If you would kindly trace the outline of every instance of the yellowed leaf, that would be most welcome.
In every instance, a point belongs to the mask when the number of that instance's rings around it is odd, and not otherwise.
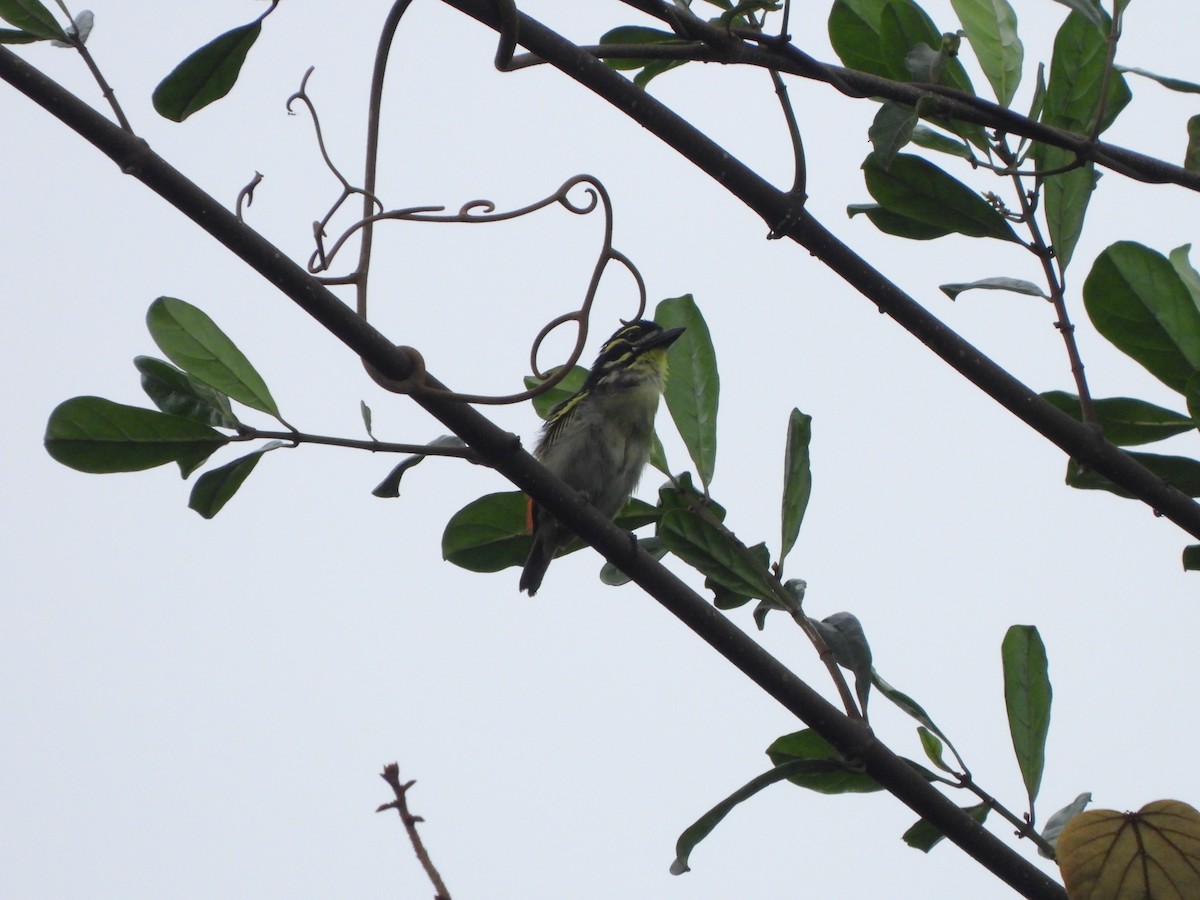
[[[1057,857],[1070,900],[1195,900],[1200,897],[1200,811],[1181,801],[1162,800],[1149,803],[1136,813],[1111,810],[1094,810],[1082,813],[1066,823],[1057,843]]]

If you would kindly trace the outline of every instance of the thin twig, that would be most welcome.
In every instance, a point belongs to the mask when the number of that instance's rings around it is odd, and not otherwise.
[[[408,808],[406,796],[407,792],[416,782],[411,780],[402,784],[399,778],[399,768],[397,762],[385,765],[381,776],[393,790],[396,799],[377,808],[376,812],[394,809],[398,812],[417,857],[435,889],[435,900],[451,900],[450,894],[432,861],[415,826],[425,820],[421,817],[412,815]]]

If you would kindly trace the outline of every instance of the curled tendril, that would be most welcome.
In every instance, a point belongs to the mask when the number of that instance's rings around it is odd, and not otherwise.
[[[612,246],[612,207],[607,191],[599,181],[590,175],[577,175],[568,180],[549,196],[517,209],[499,211],[493,202],[485,199],[468,201],[455,213],[446,213],[444,207],[415,207],[381,212],[351,226],[327,252],[321,247],[321,260],[326,266],[345,243],[369,222],[392,220],[438,223],[464,223],[475,224],[505,221],[528,215],[556,204],[576,215],[586,215],[603,208],[605,222],[603,242],[580,308],[556,316],[540,330],[531,347],[530,360],[531,371],[542,383],[530,390],[504,395],[488,395],[453,392],[426,384],[416,377],[409,377],[402,384],[371,376],[386,389],[409,393],[417,391],[476,404],[509,404],[524,401],[553,387],[565,377],[580,358],[588,335],[589,317],[602,278],[610,262],[615,262],[624,267],[634,278],[638,291],[638,307],[633,319],[643,317],[646,308],[647,296],[644,279],[630,259]],[[576,342],[567,359],[551,375],[539,365],[538,358],[542,345],[552,331],[572,321],[577,327]],[[584,185],[585,201],[571,199],[572,190]]]
[[[616,261],[633,274],[639,293],[637,319],[644,315],[646,300],[645,282],[629,258],[612,247],[612,206],[606,190],[596,178],[583,174],[572,177],[546,198],[514,210],[498,211],[494,202],[484,199],[468,201],[454,214],[445,213],[445,206],[424,206],[387,210],[374,192],[378,145],[379,113],[387,60],[399,22],[412,0],[395,0],[381,31],[372,78],[367,140],[367,157],[362,188],[354,186],[339,171],[328,154],[316,108],[306,90],[313,68],[305,72],[299,90],[286,101],[289,114],[298,101],[309,111],[324,164],[341,185],[341,194],[323,217],[312,224],[315,249],[308,260],[308,272],[317,274],[328,272],[336,256],[348,240],[361,233],[359,261],[353,272],[343,276],[323,276],[323,283],[353,285],[358,293],[357,312],[367,319],[366,298],[374,223],[387,220],[441,223],[487,223],[516,219],[555,204],[576,215],[588,215],[603,206],[605,220],[603,241],[581,307],[553,318],[538,334],[531,349],[531,370],[543,382],[531,390],[498,396],[452,392],[428,381],[419,352],[405,347],[414,363],[414,373],[399,383],[367,368],[372,378],[387,389],[405,393],[423,393],[477,404],[509,404],[524,401],[553,387],[563,379],[580,358],[587,337],[590,313],[601,279],[609,263]],[[548,333],[568,321],[577,323],[576,341],[567,359],[552,376],[547,376],[538,365],[537,355]],[[518,17],[514,0],[492,0],[503,22],[495,65],[503,70],[511,66],[518,35]],[[326,248],[326,227],[345,202],[354,195],[364,198],[361,217]],[[586,199],[582,202],[571,198],[572,189],[582,185]]]

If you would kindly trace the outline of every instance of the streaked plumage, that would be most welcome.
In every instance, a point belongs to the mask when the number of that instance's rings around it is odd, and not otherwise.
[[[682,328],[663,329],[652,321],[637,320],[623,326],[606,342],[580,391],[553,409],[548,418],[534,455],[552,472],[588,499],[605,517],[614,518],[635,488],[650,454],[654,417],[666,382],[666,349],[684,332]],[[541,508],[531,505],[534,541],[520,580],[520,590],[535,594],[554,555],[573,537],[573,533]]]

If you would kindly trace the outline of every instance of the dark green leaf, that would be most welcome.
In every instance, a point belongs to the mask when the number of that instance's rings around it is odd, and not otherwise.
[[[1098,421],[1103,429],[1106,439],[1118,446],[1131,446],[1154,442],[1189,431],[1196,426],[1191,417],[1133,398],[1106,398],[1093,401]],[[1082,409],[1077,395],[1059,391],[1051,391],[1040,395],[1046,400],[1075,419],[1082,421]]]
[[[1108,19],[1098,6],[1096,0],[1055,0],[1078,13],[1089,23],[1106,36],[1108,32]]]
[[[1176,272],[1188,290],[1196,306],[1200,309],[1200,273],[1191,265],[1189,255],[1192,244],[1185,244],[1171,251],[1168,258]]]
[[[1123,76],[1113,72],[1108,78],[1108,91],[1103,107],[1103,118],[1097,131],[1095,123],[1107,64],[1107,15],[1100,13],[1105,23],[1102,34],[1084,15],[1073,13],[1066,20],[1056,36],[1050,74],[1042,112],[1042,122],[1050,126],[1085,135],[1106,130],[1132,97]],[[1050,239],[1063,269],[1068,265],[1079,237],[1089,200],[1096,181],[1095,167],[1090,163],[1079,168],[1046,177],[1044,203]],[[1039,144],[1034,147],[1034,158],[1038,172],[1052,171],[1076,161],[1071,151]]]
[[[952,138],[923,124],[919,124],[914,127],[911,137],[912,142],[924,148],[970,160],[972,155],[967,145],[960,139]]]
[[[1019,85],[1023,60],[1023,46],[1017,34],[1017,21],[1015,13],[1007,0],[952,0],[952,5],[980,64],[1001,106],[1008,107]]]
[[[889,101],[881,105],[869,130],[868,135],[874,149],[874,153],[883,169],[888,168],[898,152],[910,141],[917,122],[917,114],[913,108]]]
[[[811,417],[794,408],[789,417],[785,449],[784,478],[781,519],[782,533],[779,562],[781,569],[784,560],[793,548],[798,535],[811,494],[812,478],[810,461]]]
[[[752,560],[749,549],[733,535],[708,519],[703,509],[695,511],[679,508],[667,509],[659,521],[657,534],[669,550],[730,592],[755,599],[766,599],[774,596],[768,574]]]
[[[545,392],[534,397],[532,401],[535,410],[542,419],[546,419],[555,408],[581,390],[588,374],[588,370],[580,366],[574,366],[570,372],[557,384]],[[531,390],[543,382],[531,376],[526,376],[523,381],[527,390]],[[547,372],[548,376],[553,376],[559,369],[555,368]]]
[[[847,207],[847,214],[851,218],[860,213],[864,214],[882,232],[896,236],[917,240],[930,240],[952,233],[950,229],[933,226],[901,214],[885,209],[877,204],[852,204]]]
[[[796,760],[804,760],[824,763],[822,767],[789,775],[787,780],[802,787],[826,794],[855,793],[867,793],[883,790],[882,785],[859,768],[849,765],[827,741],[810,728],[777,738],[766,750],[774,766],[780,766]]]
[[[50,11],[38,0],[0,0],[0,18],[22,31],[41,39],[55,39],[66,41],[68,36]]]
[[[909,828],[902,837],[905,843],[914,848],[927,853],[944,838],[942,832],[926,820],[922,819]],[[984,803],[968,807],[960,807],[961,810],[981,825],[986,819],[991,807]]]
[[[231,409],[228,396],[190,377],[184,372],[164,361],[145,356],[138,356],[133,362],[141,374],[141,383],[144,391],[161,411],[197,421],[211,426],[233,429],[240,424]]]
[[[265,453],[285,445],[280,441],[272,441],[255,451],[232,462],[201,475],[194,486],[189,501],[189,507],[207,519],[213,518],[234,495]]]
[[[25,31],[10,29],[0,29],[0,44],[26,44],[46,39]]]
[[[1129,456],[1162,479],[1190,497],[1200,497],[1200,462],[1187,457],[1130,452]],[[1075,461],[1071,460],[1068,464],[1066,484],[1077,489],[1104,490],[1122,497],[1133,498],[1133,494],[1112,482],[1094,470],[1082,471]]]
[[[1184,548],[1182,555],[1182,563],[1185,571],[1200,571],[1200,545],[1190,545]]]
[[[1200,314],[1187,288],[1168,259],[1156,251],[1134,242],[1119,242],[1107,248],[1096,260],[1083,287],[1085,305],[1092,322],[1103,336],[1174,390],[1183,392],[1188,379],[1200,366]]]
[[[442,544],[443,559],[461,567],[475,572],[494,572],[513,566],[522,566],[528,555],[532,541],[528,516],[528,498],[524,493],[514,491],[490,494],[473,501],[452,516],[443,533]],[[631,531],[656,520],[658,510],[643,501],[631,498],[614,520],[617,525]],[[573,553],[585,544],[575,539],[557,555]]]
[[[663,474],[670,477],[670,469],[660,437],[655,429],[652,433],[651,450],[649,460],[649,464]]]
[[[620,586],[631,582],[630,577],[619,568],[610,562],[605,562],[600,572],[599,578],[602,583],[611,586]],[[652,536],[638,539],[638,546],[657,560],[661,560],[668,552],[666,548],[657,537]]]
[[[969,283],[956,283],[940,285],[940,289],[952,300],[956,299],[959,294],[965,291],[974,289],[995,290],[1001,290],[1041,297],[1048,300],[1048,297],[1039,286],[1029,281],[1008,277],[999,276],[979,280]]]
[[[863,165],[867,187],[873,198],[887,210],[940,229],[975,237],[989,237],[1020,242],[1011,226],[1000,213],[973,191],[926,160],[913,155],[898,154],[887,171],[880,167],[874,156],[869,156]]]
[[[670,868],[671,875],[679,875],[689,871],[688,860],[696,845],[711,833],[719,822],[735,807],[770,785],[792,777],[801,777],[807,774],[818,775],[828,766],[824,761],[800,759],[783,763],[755,778],[713,807],[681,834],[676,844],[676,857]]]
[[[668,356],[670,368],[664,395],[669,412],[688,450],[702,484],[707,488],[714,474],[717,445],[717,418],[720,385],[715,352],[708,327],[692,296],[688,295],[661,301],[655,310],[655,321],[664,328],[685,327],[685,332],[669,347]]]
[[[1186,128],[1188,137],[1183,163],[1183,167],[1192,171],[1200,171],[1200,115],[1196,115],[1189,118]]]
[[[233,88],[248,53],[261,32],[261,19],[249,24],[235,28],[221,35],[188,56],[155,88],[152,97],[154,108],[161,116],[180,123],[197,111],[225,96]]]
[[[750,602],[753,598],[730,589],[711,577],[705,577],[705,588],[713,593],[713,604],[717,609],[728,610],[738,608]],[[748,549],[752,565],[762,572],[770,569],[770,554],[765,542],[761,542]],[[773,601],[761,601],[775,608],[781,608]],[[759,621],[759,629],[764,626]]]
[[[1045,647],[1035,626],[1010,626],[1002,643],[1005,698],[1011,738],[1027,792],[1031,811],[1039,790],[1045,761],[1045,747],[1050,721],[1052,691],[1048,675],[1048,663]]]
[[[678,45],[688,43],[673,33],[642,26],[619,26],[602,35],[599,45]],[[650,80],[666,71],[686,64],[687,60],[679,60],[644,58],[609,58],[604,61],[612,68],[619,70],[643,70],[634,77],[634,83],[644,88]]]
[[[1135,74],[1150,79],[1171,90],[1184,93],[1200,93],[1200,84],[1153,73],[1141,68],[1117,65],[1113,66],[1118,72]]]
[[[513,566],[523,565],[529,552],[532,541],[529,531],[527,495],[516,491],[489,494],[470,503],[452,516],[443,533],[442,544],[443,558],[456,565],[477,572],[494,572]]]
[[[411,468],[428,458],[428,454],[415,454],[406,457],[394,467],[388,475],[372,492],[373,496],[388,499],[399,497],[399,488],[402,477]],[[442,435],[426,445],[433,448],[446,447],[467,447],[466,443],[462,439],[452,435]]]
[[[263,380],[248,360],[207,314],[190,304],[174,298],[160,297],[151,306],[147,314],[147,326],[154,341],[169,359],[191,376],[247,406],[279,418],[279,410]]]
[[[1087,209],[1099,178],[1094,164],[1089,163],[1046,177],[1042,184],[1043,203],[1050,241],[1063,270],[1069,265],[1083,228]],[[1070,151],[1055,147],[1044,147],[1039,154],[1040,171],[1052,171],[1075,162],[1077,157]]]
[[[90,473],[105,473],[138,471],[177,461],[186,471],[200,464],[230,439],[224,435],[191,419],[123,405],[99,397],[77,397],[61,403],[51,414],[45,436],[45,448],[55,460],[77,470]]]

